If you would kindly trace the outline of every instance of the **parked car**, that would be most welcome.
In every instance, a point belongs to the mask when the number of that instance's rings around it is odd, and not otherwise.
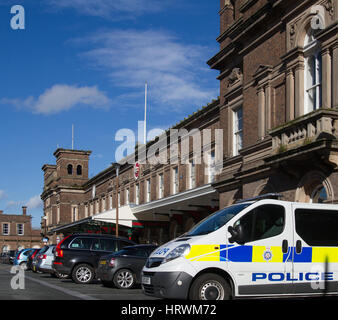
[[[17,254],[17,250],[10,250],[9,253],[9,263],[12,264],[14,263],[14,260]]]
[[[45,250],[41,253],[40,251],[37,258],[36,269],[41,272],[46,273],[55,274],[55,272],[53,268],[53,264],[55,248],[57,246],[53,245],[47,245],[49,246],[45,246]]]
[[[40,249],[39,250],[35,255],[32,260],[31,267],[32,271],[36,273],[40,273],[42,272],[37,269],[37,265],[39,261],[38,257],[39,259],[40,254],[44,254],[48,249],[48,246],[45,246]]]
[[[141,284],[141,272],[144,265],[151,252],[155,250],[158,247],[154,245],[136,245],[126,247],[115,253],[101,257],[96,271],[96,275],[101,281],[104,286],[111,286],[114,284],[117,288],[124,289],[130,289],[136,284]]]
[[[29,249],[23,249],[18,252],[13,262],[14,265],[19,265],[25,270],[27,270],[27,259],[31,251],[35,249],[27,248]]]
[[[65,238],[56,246],[55,253],[55,258],[53,264],[55,271],[61,274],[71,276],[74,282],[80,284],[89,284],[95,277],[95,270],[101,257],[110,253],[119,251],[126,246],[135,245],[134,242],[125,238],[108,235],[88,234],[75,234]]]
[[[38,249],[34,249],[29,255],[27,259],[27,270],[31,270],[33,269],[33,265],[32,264],[33,260],[38,253],[41,249],[39,247]]]

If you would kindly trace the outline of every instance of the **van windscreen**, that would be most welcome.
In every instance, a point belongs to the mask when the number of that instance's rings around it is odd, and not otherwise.
[[[235,205],[223,209],[216,212],[210,216],[209,216],[203,220],[195,226],[188,232],[183,235],[188,236],[196,236],[208,234],[217,230],[222,227],[236,215],[250,205],[252,203],[243,203]]]

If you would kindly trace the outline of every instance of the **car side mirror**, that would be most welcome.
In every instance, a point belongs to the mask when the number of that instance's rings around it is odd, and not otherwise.
[[[231,226],[228,227],[228,230],[231,235],[230,239],[229,237],[229,242],[232,243],[236,242],[237,243],[241,245],[243,245],[245,242],[244,238],[243,229],[241,225],[240,224],[235,227]]]

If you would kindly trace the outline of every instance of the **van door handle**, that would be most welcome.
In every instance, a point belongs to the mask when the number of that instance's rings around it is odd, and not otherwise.
[[[302,244],[301,240],[297,240],[296,243],[296,253],[299,254],[302,252]]]
[[[282,251],[285,255],[288,251],[288,242],[285,238],[282,243]]]

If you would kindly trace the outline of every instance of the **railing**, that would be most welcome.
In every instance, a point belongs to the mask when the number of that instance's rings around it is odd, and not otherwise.
[[[338,109],[320,109],[298,118],[270,131],[270,134],[272,138],[272,152],[275,154],[280,153],[306,145],[322,137],[326,137],[338,138]]]

